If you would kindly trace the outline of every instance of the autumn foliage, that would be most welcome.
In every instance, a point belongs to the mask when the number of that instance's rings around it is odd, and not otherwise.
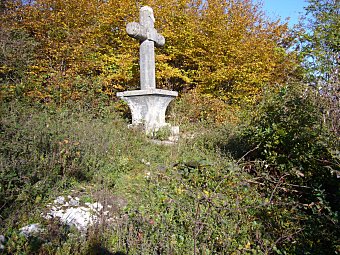
[[[166,46],[157,50],[157,87],[182,91],[195,90],[211,97],[216,97],[227,103],[254,102],[262,92],[263,88],[268,85],[284,83],[295,71],[297,62],[295,55],[286,51],[291,41],[287,26],[279,21],[270,21],[264,14],[260,3],[254,3],[250,0],[211,0],[207,1],[191,0],[153,0],[137,2],[130,0],[125,1],[71,0],[37,0],[23,5],[15,1],[4,1],[1,30],[21,31],[35,43],[32,52],[34,59],[25,66],[25,86],[20,90],[24,95],[45,101],[53,100],[62,102],[69,99],[80,100],[89,92],[114,98],[116,92],[139,87],[138,43],[126,34],[125,27],[128,22],[137,21],[139,17],[138,10],[141,5],[150,5],[154,10],[156,18],[156,29],[166,37]],[[14,93],[16,85],[7,78],[11,67],[4,56],[1,64],[0,75],[7,88],[2,91],[8,96]]]
[[[263,11],[260,0],[0,0],[0,254],[280,254],[340,254],[339,210],[340,206],[340,165],[339,34],[339,0],[307,0],[306,12],[314,18],[304,32],[302,25],[291,30],[279,20],[270,20]],[[179,96],[172,103],[167,113],[167,122],[180,127],[180,140],[176,143],[164,141],[169,134],[168,128],[162,129],[149,136],[137,128],[127,128],[128,106],[116,97],[117,92],[139,88],[139,43],[125,32],[126,23],[139,20],[139,7],[147,4],[154,9],[157,29],[166,39],[165,47],[156,49],[156,69],[157,87],[179,91]],[[55,219],[43,219],[47,206],[59,195],[78,195],[80,204],[103,200],[103,212],[95,216],[101,220],[83,236]],[[44,228],[28,238],[20,233],[20,227],[37,221]]]

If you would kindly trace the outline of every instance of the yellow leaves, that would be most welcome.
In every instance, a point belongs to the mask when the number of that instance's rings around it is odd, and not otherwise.
[[[214,0],[203,1],[187,0],[151,0],[144,2],[154,8],[156,29],[166,37],[166,45],[156,51],[156,69],[157,86],[181,89],[186,90],[196,88],[202,93],[210,94],[225,101],[234,102],[242,100],[253,100],[265,84],[283,81],[293,68],[294,59],[288,57],[284,49],[278,46],[279,39],[286,35],[287,27],[277,22],[268,22],[258,6],[254,5],[252,1]],[[33,5],[23,7],[20,11],[23,19],[15,25],[26,29],[39,44],[35,66],[30,67],[31,72],[38,75],[50,71],[64,75],[75,75],[97,77],[103,82],[103,93],[114,94],[114,90],[122,90],[138,86],[139,72],[138,62],[139,50],[139,43],[126,35],[125,27],[127,22],[139,20],[139,13],[134,1],[60,0],[37,0]],[[75,91],[74,97],[79,98]],[[48,82],[46,86],[53,86]],[[68,82],[64,86],[71,86]]]
[[[4,74],[12,70],[12,68],[7,66],[8,65],[3,65],[1,66],[0,67],[0,73],[3,73]]]
[[[239,121],[234,113],[235,107],[233,108],[229,107],[223,100],[216,98],[209,94],[202,94],[200,91],[194,90],[183,95],[181,99],[181,104],[179,104],[183,109],[179,108],[175,110],[184,113],[179,115],[188,117],[187,121],[193,122],[197,121],[204,120],[208,122],[221,123],[227,122],[232,124]],[[196,107],[191,107],[194,105]]]
[[[157,79],[166,79],[177,78],[181,79],[186,83],[190,83],[191,81],[191,80],[181,69],[174,67],[173,67],[167,63],[161,63],[157,64],[157,74],[156,72]]]
[[[209,191],[205,190],[203,190],[203,192],[208,198],[210,194]]]
[[[175,190],[176,194],[180,195],[181,194],[185,191],[181,188],[176,188]]]
[[[31,67],[30,65],[29,71],[30,69],[30,73],[34,74],[43,73],[41,72],[46,72],[47,70],[44,66],[32,65]]]
[[[251,243],[248,241],[244,248],[246,249],[250,249],[251,247]]]

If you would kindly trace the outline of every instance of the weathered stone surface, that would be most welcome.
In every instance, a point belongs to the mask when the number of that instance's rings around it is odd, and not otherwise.
[[[98,202],[92,203],[86,203],[80,206],[79,198],[70,196],[66,198],[63,196],[59,196],[49,206],[49,210],[47,214],[42,216],[47,219],[52,219],[56,218],[60,220],[64,224],[71,226],[73,226],[83,233],[86,233],[88,227],[94,224],[99,222],[100,216],[103,212],[104,213],[102,204]]]
[[[2,235],[0,235],[0,251],[4,250],[5,246],[4,248],[4,244],[6,240],[4,236]]]
[[[165,40],[163,36],[158,33],[154,26],[155,18],[154,20],[153,10],[147,6],[143,6],[140,11],[140,23],[133,22],[127,24],[126,30],[129,36],[133,37],[141,42],[140,47],[140,85],[142,90],[150,88],[155,89],[156,88],[155,75],[155,61],[154,48],[155,44],[158,47],[165,45]]]
[[[157,131],[160,128],[168,125],[165,121],[165,113],[169,104],[178,94],[178,92],[156,89],[155,68],[155,61],[154,48],[155,46],[159,47],[165,45],[165,40],[163,36],[157,32],[154,26],[155,19],[153,14],[153,10],[147,6],[145,6],[140,9],[140,23],[132,22],[127,24],[126,30],[128,35],[140,41],[140,84],[141,90],[128,91],[117,93],[117,96],[123,99],[128,104],[132,114],[132,125],[137,125],[144,124],[147,132]]]
[[[148,89],[146,90],[135,90],[131,91],[119,92],[118,91],[117,96],[121,97],[124,96],[133,96],[150,95],[159,95],[164,96],[177,97],[179,92],[166,90],[160,89]]]
[[[30,236],[38,234],[43,231],[43,230],[40,224],[38,223],[34,223],[36,224],[31,224],[21,228],[20,230],[20,234],[26,237],[27,239]]]
[[[137,125],[144,124],[147,130],[157,130],[162,127],[167,125],[165,121],[165,113],[167,108],[169,104],[178,94],[177,92],[157,89],[151,89],[147,90],[139,90],[122,92],[117,94],[117,96],[122,98],[128,104],[132,114],[132,125]]]

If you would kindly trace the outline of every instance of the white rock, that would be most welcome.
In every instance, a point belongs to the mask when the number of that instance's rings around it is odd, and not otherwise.
[[[65,203],[65,198],[63,196],[59,196],[54,200],[54,204],[61,204],[61,205]]]
[[[42,217],[48,220],[50,220],[54,217],[49,213],[45,215],[42,215]]]
[[[3,244],[5,241],[5,237],[2,235],[0,235],[0,251],[3,250],[5,249],[3,248],[5,248]]]
[[[103,210],[103,206],[100,202],[91,203],[87,203],[86,202],[84,206],[80,206],[80,198],[76,197],[67,196],[67,202],[63,196],[58,196],[54,201],[54,206],[50,206],[50,211],[43,216],[47,219],[55,218],[59,218],[61,222],[67,225],[76,227],[80,231],[83,233],[86,232],[87,228],[98,220],[98,214]],[[105,211],[103,215],[109,215],[109,211]],[[112,206],[108,206],[109,208]],[[58,204],[58,206],[55,205]]]
[[[31,224],[24,227],[20,228],[20,234],[25,236],[26,238],[32,235],[33,234],[34,234],[38,233],[42,231],[42,229],[40,225],[41,224],[35,223],[37,224]]]
[[[77,199],[73,199],[73,198],[69,201],[69,205],[74,206],[78,206],[79,204],[79,197],[77,201]]]
[[[152,164],[144,159],[142,159],[141,162],[148,166],[149,166],[151,165]]]
[[[103,208],[104,207],[100,204],[102,203],[96,202],[94,203],[89,205],[89,208],[95,211],[100,212]]]
[[[63,222],[67,224],[75,226],[78,229],[82,231],[87,229],[88,225],[93,223],[94,220],[96,220],[96,216],[92,215],[89,211],[85,210],[83,210],[87,208],[83,208],[80,207],[76,208],[70,208],[66,210],[65,214],[62,215],[61,220]]]
[[[146,172],[145,174],[145,178],[148,179],[152,178],[151,177],[151,172]]]

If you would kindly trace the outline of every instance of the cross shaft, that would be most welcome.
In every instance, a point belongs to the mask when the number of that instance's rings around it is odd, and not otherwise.
[[[157,31],[154,27],[154,23],[155,21],[152,8],[145,6],[140,9],[140,23],[134,22],[128,23],[126,29],[128,35],[140,41],[140,85],[142,90],[149,89],[156,89],[155,70],[155,59],[154,46],[160,47],[165,44],[165,38],[160,34]]]

